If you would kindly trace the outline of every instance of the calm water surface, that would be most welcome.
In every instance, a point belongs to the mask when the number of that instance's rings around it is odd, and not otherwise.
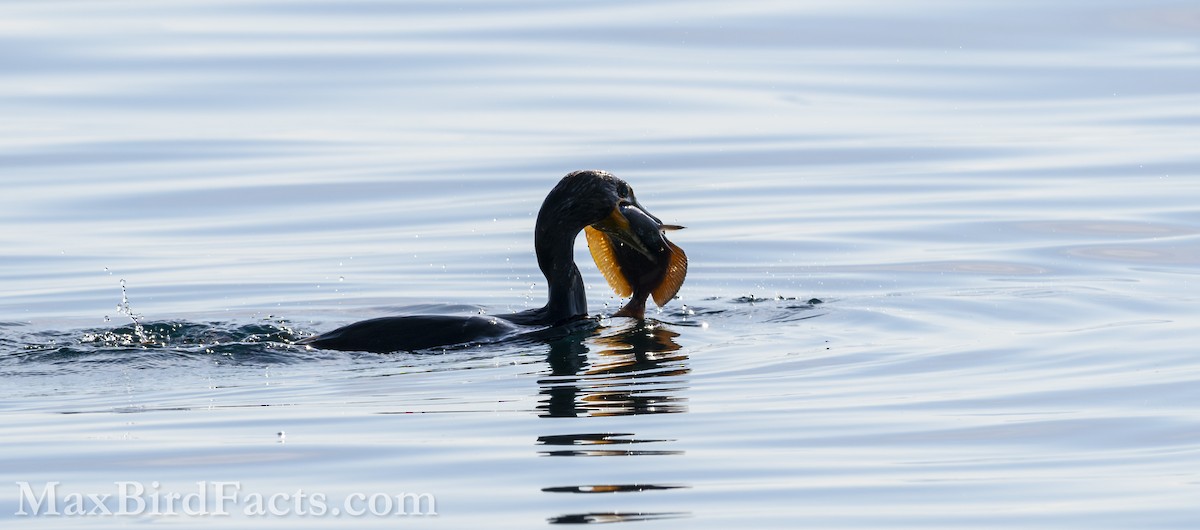
[[[0,516],[5,527],[184,526],[519,528],[636,521],[639,528],[1195,528],[1200,519],[1200,366],[1196,353],[1200,267],[1200,11],[1193,2],[848,2],[836,6],[764,2],[9,2],[0,6],[0,400]],[[689,277],[678,298],[644,325],[609,317],[551,340],[381,355],[306,350],[291,341],[363,318],[400,313],[501,313],[542,305],[546,291],[530,243],[536,209],[559,176],[579,168],[605,168],[630,181],[651,213],[689,228],[671,236],[692,258]],[[356,495],[430,493],[437,516],[276,516],[232,515],[22,516],[20,482],[40,490],[53,481],[65,495],[117,494],[117,481],[141,485],[147,499],[196,492],[198,483],[236,482],[240,494],[320,493],[332,507]],[[605,315],[619,306],[579,241],[577,250],[594,314]]]

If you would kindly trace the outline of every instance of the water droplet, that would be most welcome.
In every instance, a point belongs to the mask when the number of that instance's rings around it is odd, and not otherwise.
[[[339,282],[341,282],[345,280],[344,276],[339,276],[338,279]]]

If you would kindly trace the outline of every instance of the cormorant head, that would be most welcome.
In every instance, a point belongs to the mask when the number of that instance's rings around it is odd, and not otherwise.
[[[572,172],[564,177],[547,197],[539,214],[538,229],[543,238],[555,232],[575,234],[580,229],[585,230],[590,251],[597,265],[610,285],[619,296],[632,297],[630,304],[619,314],[639,318],[643,316],[645,300],[652,295],[656,303],[661,306],[674,297],[682,284],[687,270],[687,257],[681,249],[666,239],[664,231],[683,228],[675,225],[665,225],[642,206],[626,182],[606,172],[593,170]]]
[[[566,175],[547,196],[539,213],[539,230],[561,230],[573,234],[589,226],[610,235],[649,259],[654,260],[657,250],[665,246],[665,240],[657,227],[661,225],[661,221],[647,211],[637,200],[631,187],[624,181],[606,172],[598,170],[579,170]]]
[[[610,285],[618,295],[632,298],[618,315],[642,318],[646,299],[652,295],[659,306],[663,305],[676,295],[687,273],[687,257],[681,249],[666,239],[664,231],[683,228],[675,225],[665,225],[640,204],[628,183],[606,172],[597,170],[580,170],[566,175],[547,195],[539,212],[535,229],[535,244],[540,268],[551,282],[552,292],[556,278],[572,278],[579,283],[578,272],[570,258],[572,244],[580,231],[585,231],[593,258]],[[587,311],[581,294],[573,311]]]

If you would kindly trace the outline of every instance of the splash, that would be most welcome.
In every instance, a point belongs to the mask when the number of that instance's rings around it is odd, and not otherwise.
[[[58,363],[110,363],[162,367],[193,359],[205,359],[222,364],[257,364],[290,363],[326,357],[328,353],[294,345],[299,338],[310,333],[295,330],[289,321],[269,316],[250,322],[145,321],[139,318],[138,329],[133,323],[107,329],[69,330],[43,330],[11,338],[12,348],[5,348],[5,337],[0,336],[0,354],[9,349],[16,354],[10,360]]]
[[[147,334],[144,327],[139,320],[142,316],[134,312],[130,304],[127,294],[126,279],[120,279],[121,295],[121,302],[117,304],[117,312],[130,318],[134,327],[134,334],[142,345],[150,345],[156,343]]]

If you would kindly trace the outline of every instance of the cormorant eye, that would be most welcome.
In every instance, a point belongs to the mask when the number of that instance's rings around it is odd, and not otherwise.
[[[619,198],[628,198],[631,192],[631,191],[627,183],[621,182],[623,183],[619,183],[616,190]]]

